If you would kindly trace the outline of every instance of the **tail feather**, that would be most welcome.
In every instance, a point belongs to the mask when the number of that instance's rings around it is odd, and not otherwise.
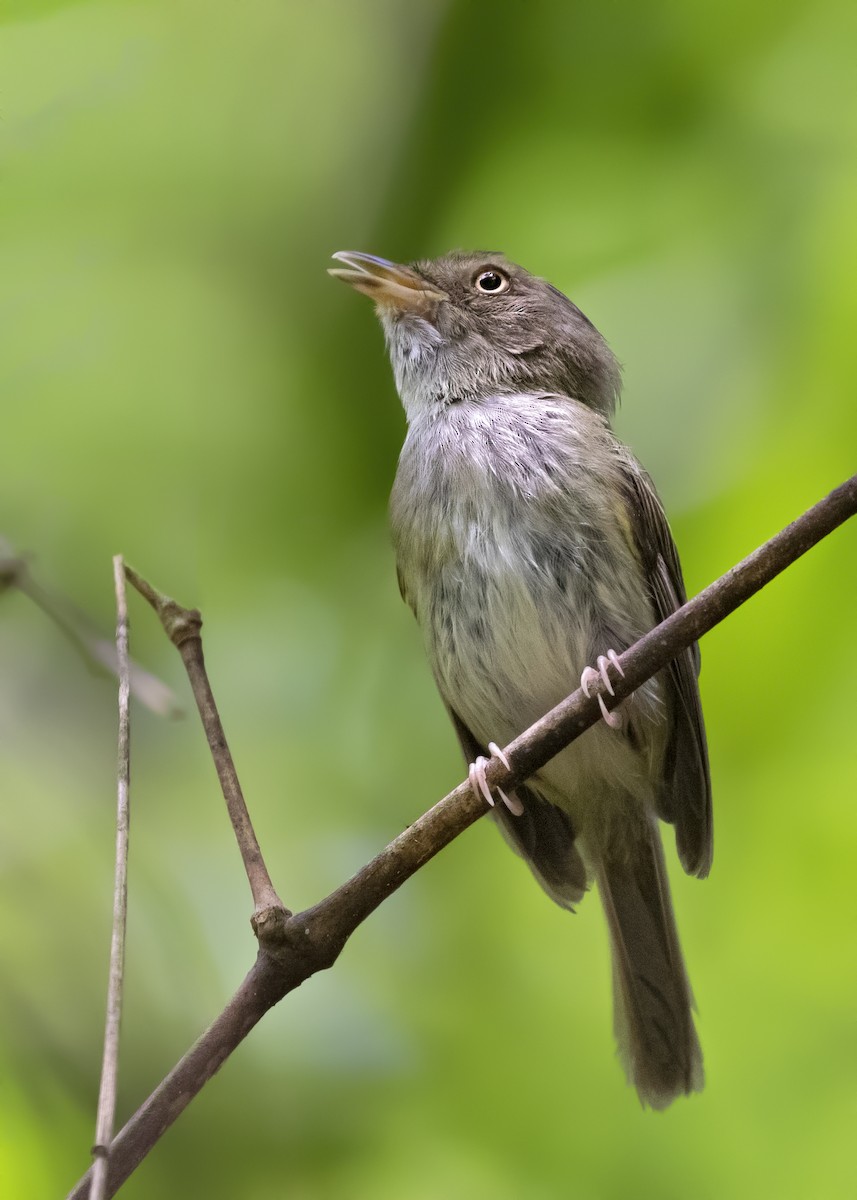
[[[630,1082],[635,1086],[642,1102],[658,1110],[667,1107],[677,1096],[701,1090],[703,1082],[702,1055],[692,1016],[692,996],[678,940],[659,832],[654,823],[645,827],[647,835],[635,841],[631,854],[625,857],[605,855],[594,868],[611,935],[614,988],[614,1027],[621,1059]]]

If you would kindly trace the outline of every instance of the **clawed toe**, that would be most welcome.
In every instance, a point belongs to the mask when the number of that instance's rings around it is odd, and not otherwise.
[[[474,794],[483,798],[490,807],[494,807],[495,803],[491,788],[486,779],[485,772],[490,759],[480,755],[469,767],[469,781]],[[524,810],[521,801],[515,796],[509,796],[499,787],[494,788],[510,812],[518,816],[522,814]],[[491,757],[496,758],[505,766],[507,770],[511,770],[511,765],[508,758],[500,747],[494,742],[489,742],[488,747]]]
[[[516,795],[509,796],[500,787],[495,788],[507,809],[515,816],[520,816],[524,813],[524,808],[523,804]]]
[[[586,666],[583,671],[580,678],[580,686],[587,698],[590,698],[590,685],[600,678],[599,673],[590,666]]]
[[[606,657],[613,665],[621,677],[625,678],[625,673],[621,665],[618,654],[613,649],[609,649],[606,653]]]
[[[485,777],[485,768],[489,760],[480,755],[469,767],[469,779],[472,789],[477,796],[481,794],[490,807],[494,807],[494,800],[489,786]]]
[[[511,765],[508,758],[500,747],[493,741],[488,743],[488,749],[491,756],[499,759],[506,768],[507,770],[511,770]]]
[[[598,697],[599,706],[601,710],[603,719],[608,726],[615,730],[622,729],[623,721],[621,713],[618,710],[608,711],[604,702],[603,697]]]
[[[599,655],[596,661],[596,669],[588,665],[582,673],[580,679],[580,686],[586,696],[590,697],[590,686],[597,681],[602,682],[606,691],[611,695],[616,695],[609,677],[609,669],[611,665],[616,669],[620,676],[624,677],[624,671],[621,666],[618,656],[614,650],[610,649],[604,655]],[[607,708],[602,695],[598,693],[597,700],[605,723],[613,729],[620,729],[623,723],[621,714],[617,709],[611,712]]]

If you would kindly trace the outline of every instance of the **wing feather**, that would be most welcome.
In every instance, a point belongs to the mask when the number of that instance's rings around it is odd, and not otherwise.
[[[698,682],[700,655],[698,645],[694,645],[673,660],[664,673],[668,684],[670,733],[667,747],[664,780],[658,803],[658,815],[675,826],[677,850],[684,870],[701,878],[708,874],[712,859],[712,804],[707,745]],[[626,488],[626,507],[636,548],[644,568],[658,622],[665,619],[685,602],[686,594],[679,558],[663,508],[650,477],[630,455],[623,455],[621,465]]]

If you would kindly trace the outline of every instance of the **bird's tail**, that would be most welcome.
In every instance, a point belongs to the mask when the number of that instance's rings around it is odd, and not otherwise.
[[[653,821],[642,826],[629,854],[604,855],[595,870],[611,936],[614,992],[614,1027],[621,1060],[631,1083],[635,1086],[642,1102],[656,1109],[665,1109],[677,1096],[701,1090],[703,1081],[702,1056],[692,1017],[692,997],[676,930],[659,831]]]

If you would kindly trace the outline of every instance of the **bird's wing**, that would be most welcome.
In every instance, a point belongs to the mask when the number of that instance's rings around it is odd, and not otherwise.
[[[700,657],[698,645],[694,644],[672,661],[663,674],[670,685],[668,702],[670,730],[666,754],[664,781],[658,800],[658,815],[675,826],[677,850],[684,870],[703,878],[710,869],[712,857],[712,806],[707,746],[698,683]],[[685,602],[686,596],[680,563],[667,519],[651,479],[631,455],[624,451],[621,456],[621,469],[625,490],[625,508],[635,549],[643,565],[658,622],[662,621]]]

